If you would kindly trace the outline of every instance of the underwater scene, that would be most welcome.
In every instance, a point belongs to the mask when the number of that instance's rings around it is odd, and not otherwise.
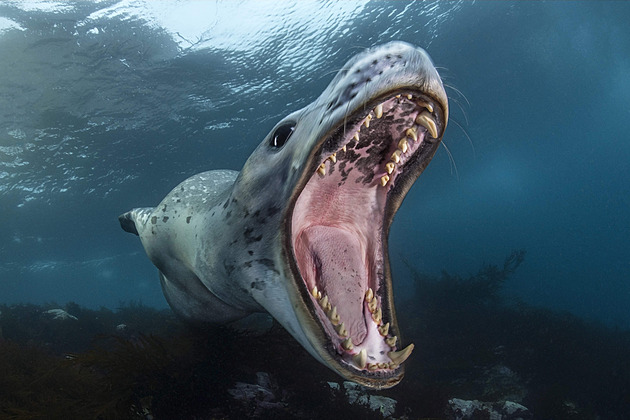
[[[630,411],[630,71],[630,3],[615,1],[155,1],[151,0],[37,1],[1,0],[0,5],[0,419],[32,419],[627,419]]]

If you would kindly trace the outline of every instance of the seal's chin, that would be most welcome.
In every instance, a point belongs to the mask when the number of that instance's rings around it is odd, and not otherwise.
[[[398,204],[394,206],[390,202],[391,193],[406,177],[417,176],[418,171],[408,171],[408,166],[418,164],[416,153],[428,143],[434,144],[439,140],[435,102],[424,95],[409,91],[399,91],[373,102],[368,113],[362,109],[345,119],[348,123],[338,128],[331,137],[324,139],[312,174],[296,200],[291,219],[291,244],[298,273],[310,298],[307,305],[312,317],[317,320],[328,343],[321,343],[338,366],[354,375],[385,378],[400,374],[399,367],[409,356],[413,348],[413,343],[400,351],[393,303],[391,281],[388,274],[386,236],[392,216],[402,198],[398,192]]]

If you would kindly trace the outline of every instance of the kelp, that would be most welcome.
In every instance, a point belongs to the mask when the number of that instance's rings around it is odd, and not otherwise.
[[[419,387],[427,389],[427,400],[421,395],[412,401],[405,398],[404,402],[425,414],[440,416],[448,399],[453,397],[491,401],[516,399],[530,409],[536,418],[590,419],[595,418],[622,419],[630,409],[630,333],[581,319],[569,313],[531,306],[506,295],[502,289],[525,258],[525,250],[511,252],[501,265],[484,264],[475,275],[464,277],[443,272],[439,277],[422,274],[410,267],[416,290],[412,297],[398,304],[399,321],[406,339],[417,344],[417,350],[408,364],[408,374],[399,387],[400,396],[406,397]]]
[[[73,303],[61,307],[78,319],[56,320],[43,313],[60,305],[0,305],[0,419],[94,419],[251,418],[380,418],[380,414],[363,407],[349,404],[343,392],[330,389],[328,382],[342,382],[341,378],[321,366],[276,322],[269,331],[252,334],[227,328],[185,326],[170,311],[153,309],[131,302],[113,311],[109,309],[90,310]],[[462,277],[444,272],[439,276],[427,276],[411,270],[416,287],[411,298],[397,302],[402,341],[416,343],[416,349],[406,363],[406,378],[394,388],[377,393],[398,400],[395,418],[443,418],[445,406],[451,397],[492,401],[514,399],[529,408],[535,418],[585,419],[590,418],[624,419],[630,409],[630,333],[582,320],[572,315],[539,308],[506,297],[503,289],[523,260],[525,251],[514,251],[500,265],[483,265],[475,275]],[[266,372],[273,380],[274,402],[265,408],[255,400],[237,400],[228,392],[238,382],[256,384],[257,372]]]

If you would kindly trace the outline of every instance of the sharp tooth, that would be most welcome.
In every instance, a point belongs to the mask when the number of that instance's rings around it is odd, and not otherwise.
[[[344,323],[341,323],[340,325],[336,327],[337,332],[339,335],[339,336],[343,338],[348,337],[348,333]]]
[[[378,305],[378,301],[376,297],[375,297],[370,301],[368,303],[368,307],[371,313],[373,313],[375,312]]]
[[[383,106],[384,105],[380,104],[379,105],[378,104],[374,110],[374,113],[377,119],[379,119],[382,117],[383,113]]]
[[[389,325],[390,327],[389,321],[388,323],[381,325],[378,328],[379,332],[381,336],[386,337],[389,331]]]
[[[433,111],[433,106],[430,104],[419,100],[415,103],[421,107],[422,107],[426,108],[431,114]]]
[[[367,354],[366,349],[362,349],[359,353],[354,356],[353,357],[353,361],[358,368],[361,369],[365,369],[367,361]]]
[[[396,98],[400,99],[401,97],[401,95],[399,94],[395,96],[397,97]]]
[[[373,300],[374,294],[372,288],[368,288],[368,289],[365,294],[365,300],[369,302]]]
[[[390,159],[392,161],[395,163],[399,163],[400,161],[400,156],[402,152],[401,150],[397,149],[398,150],[394,151]]]
[[[380,180],[381,184],[383,187],[388,183],[389,179],[390,179],[388,175],[383,175]]]
[[[386,171],[387,169],[388,174],[390,174],[394,171],[395,167],[395,164],[393,162],[389,162],[385,165],[386,167]]]
[[[318,168],[317,172],[324,176],[326,173],[325,163],[322,163]]]
[[[340,318],[337,312],[337,307],[335,306],[330,313],[329,318],[331,321],[333,325],[338,325],[340,322]]]
[[[378,307],[372,315],[372,319],[373,319],[375,323],[380,324],[382,320],[382,309]]]
[[[386,343],[391,347],[395,347],[397,340],[397,336],[393,336],[385,339]]]
[[[320,301],[320,306],[325,310],[326,310],[329,303],[329,300],[327,295],[325,295]]]
[[[377,370],[379,368],[378,365],[378,364],[373,363],[369,363],[367,366],[368,370],[373,371]]]
[[[329,156],[328,160],[329,160],[334,163],[336,163],[336,153],[334,153],[330,156]]]
[[[394,362],[390,362],[388,365],[388,368],[392,370],[394,370],[398,368],[400,366]]]
[[[349,337],[342,342],[342,347],[346,350],[351,350],[355,347],[354,346],[352,342],[352,339]]]
[[[433,138],[437,138],[437,129],[436,124],[432,117],[430,113],[424,110],[421,114],[419,114],[415,121],[417,124],[421,125],[427,129],[429,133]]]
[[[369,128],[371,117],[369,114],[365,119],[363,123],[363,125],[367,128]]]
[[[406,95],[407,99],[411,100],[413,97],[411,94],[408,94]]]
[[[359,133],[358,131],[354,134],[353,139],[357,142],[359,142]]]
[[[321,291],[318,291],[317,295],[317,299],[320,300],[321,300],[322,296]]]
[[[400,140],[398,144],[398,148],[404,153],[406,153],[408,149],[408,143],[406,139],[404,138]]]
[[[416,129],[414,128],[408,128],[405,133],[407,137],[408,137],[416,141],[418,140],[417,133]]]
[[[311,291],[312,296],[317,299],[318,297],[318,291],[316,286],[315,285]]]
[[[346,152],[347,150],[346,146],[345,144],[342,148],[343,152]]]
[[[402,350],[389,352],[388,355],[392,361],[398,364],[402,364],[409,356],[413,350],[415,345],[411,344]]]

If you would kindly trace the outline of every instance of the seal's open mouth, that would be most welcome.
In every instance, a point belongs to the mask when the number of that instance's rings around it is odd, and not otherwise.
[[[444,114],[438,102],[420,92],[401,90],[371,102],[351,115],[323,141],[313,160],[313,172],[296,200],[291,219],[290,238],[296,265],[308,296],[306,303],[313,318],[317,319],[328,342],[325,346],[330,356],[343,368],[361,375],[391,377],[412,352],[413,344],[399,350],[387,251],[387,236],[391,220],[407,190],[431,158],[444,129]]]

